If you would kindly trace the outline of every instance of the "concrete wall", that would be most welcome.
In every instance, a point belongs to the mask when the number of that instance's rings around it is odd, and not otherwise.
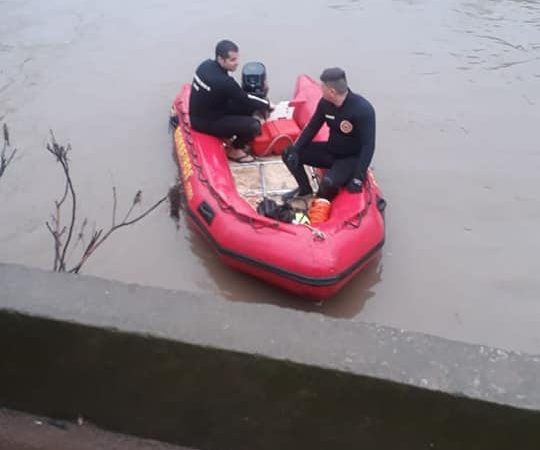
[[[388,449],[540,449],[540,358],[367,324],[357,323],[263,305],[220,302],[205,296],[130,285],[89,277],[59,274],[0,264],[0,406],[71,420],[80,415],[105,428],[209,450]]]

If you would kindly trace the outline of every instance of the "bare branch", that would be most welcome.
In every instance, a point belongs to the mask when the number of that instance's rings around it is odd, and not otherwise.
[[[83,249],[85,246],[84,231],[88,221],[86,217],[81,225],[80,229],[76,236],[76,239],[70,249],[68,249],[68,254],[67,258],[69,259],[73,254],[75,250],[79,247],[79,244],[82,244]]]
[[[146,216],[159,206],[162,203],[166,200],[167,200],[167,196],[164,196],[153,205],[145,211],[135,218],[129,221],[120,224],[114,229],[117,229],[121,227],[131,225],[137,222]]]
[[[112,225],[110,226],[114,227],[116,223],[117,202],[117,193],[116,188],[114,185],[112,189],[113,191],[113,204],[112,221]]]
[[[85,218],[81,226],[80,230],[78,234],[78,241],[82,241],[84,246],[84,231],[88,223],[88,219],[86,218]]]
[[[90,241],[84,252],[82,257],[78,264],[68,271],[68,272],[78,274],[82,266],[97,248],[99,245],[98,241],[103,231],[101,228],[99,231],[94,231],[94,232]]]
[[[61,245],[59,236],[55,230],[53,230],[48,222],[46,222],[47,229],[48,229],[52,236],[54,241],[54,256],[53,271],[57,271],[59,264],[60,252],[59,250]]]
[[[135,195],[133,201],[133,205],[136,205],[141,203],[142,199],[142,190],[138,190]]]
[[[77,202],[75,190],[72,181],[70,172],[68,155],[71,149],[70,145],[65,146],[59,145],[52,130],[50,130],[51,141],[46,146],[47,151],[53,155],[62,167],[65,178],[65,187],[64,192],[60,200],[55,201],[56,211],[56,235],[61,244],[61,249],[58,264],[55,270],[62,271],[66,271],[66,255],[72,239],[76,218]],[[69,194],[71,198],[71,217],[69,225],[67,229],[68,233],[66,240],[62,243],[60,239],[64,232],[59,232],[61,208]]]
[[[168,198],[165,196],[137,216],[131,219],[134,208],[142,202],[142,191],[138,189],[124,218],[121,223],[116,223],[118,206],[117,189],[113,185],[112,225],[106,233],[102,228],[93,232],[90,240],[86,246],[84,242],[84,231],[88,221],[84,220],[76,237],[75,244],[73,244],[73,238],[76,221],[77,205],[77,198],[71,176],[69,162],[70,145],[65,146],[59,145],[51,129],[50,134],[50,141],[46,146],[46,150],[53,155],[61,166],[65,179],[65,185],[62,197],[55,202],[55,212],[52,216],[52,226],[47,221],[47,227],[54,239],[55,249],[54,270],[62,272],[79,273],[80,269],[88,259],[108,238],[114,232],[123,227],[135,224],[154,210]],[[71,256],[74,250],[81,241],[84,249],[80,260],[72,269],[67,270],[67,255]],[[71,201],[71,218],[68,226],[61,227],[61,209],[69,197]],[[63,242],[63,237],[67,231],[67,236]]]
[[[9,130],[7,124],[3,123],[3,143],[2,150],[0,153],[0,179],[5,172],[7,168],[13,160],[17,152],[17,149],[11,149]]]
[[[66,157],[63,161],[62,165],[64,170],[71,195],[72,204],[71,213],[71,220],[69,226],[68,236],[65,241],[64,246],[61,257],[63,269],[65,270],[65,261],[66,253],[70,243],[73,234],[73,230],[75,225],[76,215],[76,208],[77,204],[76,199],[76,194],[74,189],[69,171],[67,156],[67,151],[69,151],[71,147],[68,145],[66,152]]]
[[[69,185],[67,181],[66,179],[64,193],[60,200],[59,201],[55,201],[55,204],[58,210],[60,208],[66,199],[69,191]]]
[[[136,194],[133,202],[124,219],[121,223],[111,227],[103,236],[101,236],[103,231],[101,228],[97,234],[96,232],[86,249],[80,262],[68,271],[72,273],[78,273],[83,265],[86,261],[109,237],[115,231],[123,227],[131,225],[137,222],[148,215],[166,200],[167,196],[163,197],[135,218],[129,221],[126,220],[129,216],[134,206],[140,202],[142,191],[139,190]]]
[[[126,222],[134,208],[134,207],[142,201],[142,191],[140,190],[138,190],[135,195],[133,199],[132,204],[130,208],[127,212],[123,220],[123,223]]]

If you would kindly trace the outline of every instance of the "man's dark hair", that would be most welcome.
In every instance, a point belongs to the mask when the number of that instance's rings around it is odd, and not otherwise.
[[[229,58],[229,52],[238,52],[238,46],[233,42],[229,40],[222,40],[216,44],[215,52],[216,60],[218,56],[219,56],[225,59]]]
[[[347,92],[348,88],[345,71],[343,69],[336,67],[328,68],[323,71],[320,77],[320,79],[323,83],[332,88],[339,94],[344,94]]]

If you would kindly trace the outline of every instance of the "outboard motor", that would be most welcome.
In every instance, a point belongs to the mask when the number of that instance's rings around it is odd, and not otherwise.
[[[268,88],[266,78],[266,69],[263,63],[259,62],[248,62],[243,66],[242,73],[242,89],[249,94],[255,95],[262,98],[266,98],[268,92]]]

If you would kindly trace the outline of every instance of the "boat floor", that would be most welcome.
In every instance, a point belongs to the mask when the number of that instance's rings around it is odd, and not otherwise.
[[[229,162],[231,171],[236,184],[237,191],[255,210],[258,203],[265,197],[274,200],[279,204],[283,203],[281,197],[284,193],[296,188],[297,184],[285,165],[282,161],[280,156],[271,156],[273,157],[257,158],[253,163],[241,163]],[[307,205],[305,201],[299,199],[289,202],[294,208],[301,209],[307,209]]]

